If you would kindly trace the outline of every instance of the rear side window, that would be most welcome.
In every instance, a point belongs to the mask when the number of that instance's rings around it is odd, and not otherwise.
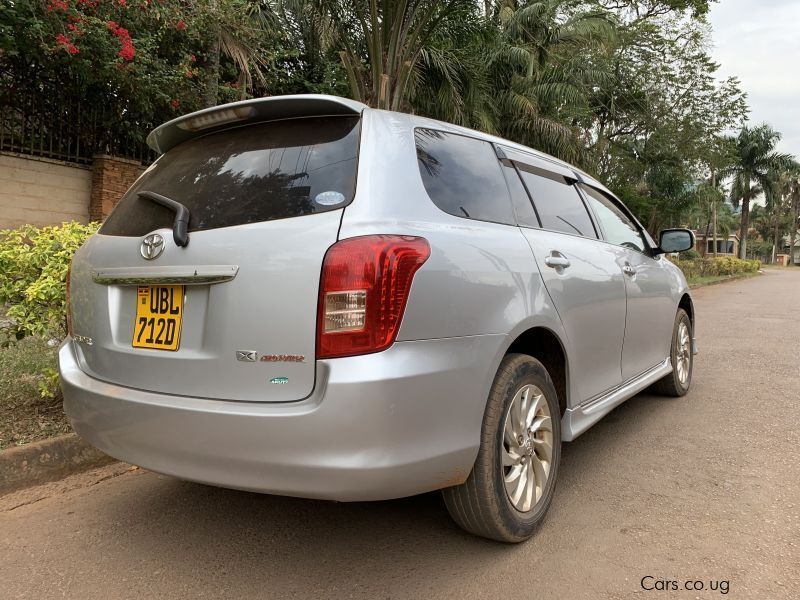
[[[560,175],[532,167],[520,165],[520,174],[532,198],[537,213],[541,222],[542,228],[593,238],[597,238],[597,234],[588,212],[577,190],[571,182]]]
[[[494,149],[490,143],[465,136],[427,129],[416,129],[415,134],[418,163],[424,186],[431,200],[443,211],[453,215],[479,220],[514,225],[515,222],[508,189],[501,170],[501,166]]]
[[[352,200],[355,190],[360,126],[358,117],[326,117],[288,120],[250,125],[215,133],[185,142],[168,151],[130,188],[99,231],[107,235],[142,236],[157,228],[172,227],[174,212],[136,195],[140,191],[152,191],[184,204],[190,211],[189,231],[196,231],[307,215],[341,208]]]

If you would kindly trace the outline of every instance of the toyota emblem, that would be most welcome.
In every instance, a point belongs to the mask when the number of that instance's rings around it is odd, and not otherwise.
[[[146,236],[143,240],[140,247],[140,252],[142,257],[147,260],[152,260],[158,257],[163,252],[164,246],[164,239],[159,233],[153,233]]]

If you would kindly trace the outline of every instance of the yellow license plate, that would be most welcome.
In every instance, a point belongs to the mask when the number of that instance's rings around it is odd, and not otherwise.
[[[166,286],[139,286],[137,293],[137,310],[133,336],[133,347],[146,348],[173,351],[178,351],[183,313],[184,285],[168,285]]]

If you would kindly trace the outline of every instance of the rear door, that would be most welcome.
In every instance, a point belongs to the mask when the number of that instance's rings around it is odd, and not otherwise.
[[[626,303],[625,288],[616,250],[598,239],[594,223],[574,185],[574,175],[566,169],[526,154],[504,149],[510,162],[506,168],[516,170],[533,201],[536,223],[527,222],[541,227],[521,227],[531,247],[546,287],[564,325],[570,348],[570,373],[574,405],[587,401],[620,384],[622,380],[620,361],[624,336]]]
[[[249,125],[210,134],[178,144],[151,166],[126,194],[100,230],[76,256],[71,273],[73,326],[82,367],[92,376],[118,384],[156,392],[210,398],[257,401],[290,401],[310,395],[315,383],[316,314],[321,266],[325,251],[336,241],[343,208],[354,197],[360,132],[359,117],[334,117],[294,119]],[[178,247],[173,239],[174,212],[137,194],[141,191],[154,192],[184,204],[190,211],[188,246]],[[162,317],[177,339],[157,327]]]

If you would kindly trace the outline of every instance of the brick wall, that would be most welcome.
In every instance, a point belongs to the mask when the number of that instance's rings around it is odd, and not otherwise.
[[[18,227],[23,224],[50,225],[72,220],[87,222],[89,217],[89,200],[92,176],[89,168],[54,160],[0,152],[0,229]]]
[[[138,161],[104,155],[98,155],[93,158],[91,192],[88,209],[89,218],[94,221],[101,221],[106,218],[125,192],[145,168]]]

